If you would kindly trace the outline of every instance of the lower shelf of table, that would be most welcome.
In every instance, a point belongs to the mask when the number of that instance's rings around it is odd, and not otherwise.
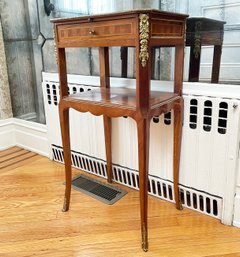
[[[137,105],[136,90],[127,88],[100,88],[100,87],[92,90],[70,95],[62,99],[71,105],[72,102],[75,105],[89,105],[96,106],[104,108],[105,107],[127,110],[135,111]],[[180,97],[172,92],[151,91],[150,102],[150,109],[158,108],[166,104],[174,101]]]

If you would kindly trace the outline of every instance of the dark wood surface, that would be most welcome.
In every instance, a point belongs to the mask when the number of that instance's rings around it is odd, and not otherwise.
[[[148,199],[149,140],[150,122],[153,116],[168,112],[172,109],[174,110],[174,150],[173,173],[174,195],[177,209],[181,209],[178,186],[182,120],[183,107],[182,90],[184,46],[185,25],[186,15],[176,14],[154,10],[137,10],[103,15],[86,16],[78,18],[62,19],[53,20],[54,25],[56,49],[58,60],[60,83],[60,94],[59,111],[63,145],[66,180],[65,198],[63,211],[67,211],[70,205],[71,183],[71,161],[69,125],[69,108],[82,112],[90,112],[95,115],[103,115],[106,151],[107,171],[108,181],[112,182],[111,135],[111,117],[130,116],[137,122],[139,172],[140,208],[142,240],[142,247],[144,251],[148,251],[148,221],[147,217]],[[66,66],[65,47],[83,47],[99,47],[100,87],[90,91],[72,95],[68,95],[67,85]],[[109,76],[109,52],[108,48],[114,46],[134,46],[136,53],[136,89],[118,88],[111,88]],[[151,91],[150,81],[151,77],[151,47],[156,45],[171,46],[175,48],[174,93]]]
[[[60,24],[76,24],[88,22],[112,20],[112,21],[116,20],[127,19],[134,17],[139,16],[139,14],[146,14],[152,15],[154,19],[155,18],[159,19],[159,18],[163,19],[167,21],[184,20],[184,19],[189,16],[184,14],[179,13],[175,13],[164,11],[163,11],[156,9],[135,9],[133,10],[116,12],[104,13],[104,14],[86,15],[77,17],[65,18],[57,18],[51,19],[52,24],[53,23]]]
[[[190,46],[194,44],[196,38],[196,34],[200,34],[201,45],[222,45],[223,39],[223,32],[225,21],[211,19],[203,17],[191,17],[187,19],[187,25],[186,42],[186,46]]]
[[[83,104],[98,105],[103,107],[106,106],[117,108],[124,109],[136,110],[136,90],[127,88],[119,88],[113,87],[111,88],[97,88],[92,90],[70,95],[64,98],[65,101],[82,103]],[[155,91],[151,91],[150,100],[150,108],[153,109],[157,104],[164,105],[166,102],[174,100],[178,95],[173,93],[167,92]]]
[[[222,47],[224,30],[224,26],[225,22],[223,21],[215,20],[202,17],[197,17],[195,18],[187,18],[187,23],[186,46],[190,46],[190,55],[189,76],[188,81],[195,82],[199,81],[200,68],[201,52],[201,47],[208,45],[213,45],[214,49],[212,67],[211,83],[219,83],[219,76]]]

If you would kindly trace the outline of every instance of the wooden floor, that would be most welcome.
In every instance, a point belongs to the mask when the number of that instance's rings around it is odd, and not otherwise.
[[[130,256],[189,257],[209,256],[240,257],[240,229],[222,225],[218,220],[187,209],[178,212],[173,204],[159,200],[153,197],[149,197],[149,249],[147,253],[142,252],[140,245],[139,199],[138,192],[127,188],[128,194],[112,206],[108,206],[73,189],[71,210],[66,213],[61,212],[64,189],[64,172],[63,165],[53,162],[44,157],[15,148],[0,153],[0,257],[7,257],[31,256],[64,257],[126,257]],[[75,174],[81,173],[77,170],[73,170]]]

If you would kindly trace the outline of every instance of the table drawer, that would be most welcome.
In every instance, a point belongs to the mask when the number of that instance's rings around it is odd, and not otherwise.
[[[160,20],[154,19],[156,20],[153,20],[151,30],[152,32],[152,36],[155,37],[161,38],[162,37],[183,37],[184,35],[184,31],[185,25],[183,21],[178,21]]]
[[[63,44],[66,42],[75,41],[83,41],[103,39],[104,37],[105,41],[109,36],[112,40],[114,37],[119,38],[124,38],[134,36],[136,31],[135,26],[134,20],[123,20],[121,21],[113,21],[95,22],[91,22],[79,24],[63,25],[58,25],[57,27],[58,43]]]

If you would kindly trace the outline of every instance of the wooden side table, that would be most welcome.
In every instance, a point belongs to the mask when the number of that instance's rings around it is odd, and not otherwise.
[[[199,80],[200,63],[201,53],[201,47],[204,45],[214,45],[213,61],[212,68],[211,83],[218,83],[219,81],[220,62],[221,60],[222,46],[224,30],[224,24],[227,22],[200,17],[195,18],[188,18],[187,21],[186,46],[190,46],[190,57],[189,76],[188,81],[193,82],[198,82]]]
[[[66,182],[65,197],[63,211],[69,210],[71,187],[71,162],[69,124],[69,107],[81,112],[89,112],[95,115],[103,115],[104,121],[108,181],[112,182],[111,139],[111,117],[129,116],[137,122],[138,144],[139,176],[141,226],[142,236],[142,247],[144,251],[148,251],[147,207],[149,152],[149,140],[150,120],[155,116],[174,110],[174,149],[173,153],[174,161],[174,170],[173,174],[174,184],[174,193],[177,209],[181,209],[178,186],[181,137],[183,106],[182,89],[184,45],[185,25],[186,15],[168,13],[150,9],[125,12],[64,19],[53,19],[54,26],[56,49],[58,60],[60,87],[60,95],[59,110],[64,156]],[[67,47],[99,47],[100,71],[100,87],[94,90],[68,96],[65,51]],[[110,88],[109,57],[109,48],[113,46],[131,46],[136,48],[136,89]],[[159,92],[150,90],[151,66],[151,47],[162,45],[175,47],[175,59],[174,92]]]

